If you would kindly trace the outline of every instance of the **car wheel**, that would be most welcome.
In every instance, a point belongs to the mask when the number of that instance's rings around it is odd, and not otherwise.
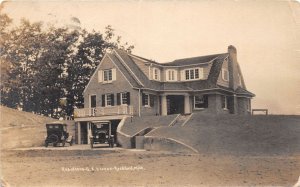
[[[48,143],[45,143],[45,147],[48,147]]]
[[[112,138],[110,141],[110,147],[113,148],[114,146],[114,140]]]

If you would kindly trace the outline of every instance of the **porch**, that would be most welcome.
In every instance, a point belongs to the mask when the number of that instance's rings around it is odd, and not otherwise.
[[[86,117],[92,117],[90,116],[98,117],[102,116],[119,115],[133,115],[133,106],[129,106],[125,105],[123,106],[115,106],[103,107],[87,108],[75,109],[74,112],[74,116],[75,118]]]

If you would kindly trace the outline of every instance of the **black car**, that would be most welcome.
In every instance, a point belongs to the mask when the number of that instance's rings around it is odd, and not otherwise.
[[[90,140],[91,148],[95,147],[94,146],[94,144],[108,144],[110,148],[111,147],[114,147],[114,135],[111,134],[111,122],[109,121],[98,121],[100,122],[95,122],[91,124],[91,133]]]
[[[52,123],[46,124],[47,131],[47,135],[45,141],[45,147],[48,147],[49,144],[52,144],[54,147],[60,144],[63,146],[64,146],[66,142],[70,144],[71,147],[72,145],[73,139],[72,135],[71,137],[67,131],[67,124],[66,124],[62,122],[54,122]]]

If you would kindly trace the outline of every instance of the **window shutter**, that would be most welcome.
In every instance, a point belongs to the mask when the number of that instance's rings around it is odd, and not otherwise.
[[[99,83],[103,81],[103,72],[104,71],[100,70],[98,72],[98,81]]]
[[[204,103],[204,108],[208,108],[208,95],[203,95]]]
[[[130,92],[125,93],[127,94],[127,105],[130,105]]]
[[[120,105],[121,103],[121,94],[119,93],[117,93],[117,105]]]
[[[202,68],[198,68],[199,75],[199,79],[204,79],[204,69]]]
[[[150,95],[150,107],[153,107],[154,105],[154,95]]]
[[[115,81],[116,79],[116,69],[114,67],[112,70],[112,81]]]
[[[183,81],[186,80],[185,75],[185,70],[182,70],[180,71],[181,75],[181,79],[179,80]]]
[[[114,106],[114,94],[111,94],[111,106]]]
[[[145,98],[146,96],[143,92],[142,94],[142,106],[145,106]]]
[[[101,99],[102,105],[102,107],[105,107],[105,95],[103,93],[102,97],[102,101]]]

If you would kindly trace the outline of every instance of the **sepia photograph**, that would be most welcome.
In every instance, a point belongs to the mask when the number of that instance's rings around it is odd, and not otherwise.
[[[127,187],[137,186],[154,187],[171,187],[242,186],[246,187],[281,186],[300,187],[300,1],[289,0],[112,0],[5,0],[0,2],[0,187],[82,187],[89,186],[104,187],[108,186]]]

